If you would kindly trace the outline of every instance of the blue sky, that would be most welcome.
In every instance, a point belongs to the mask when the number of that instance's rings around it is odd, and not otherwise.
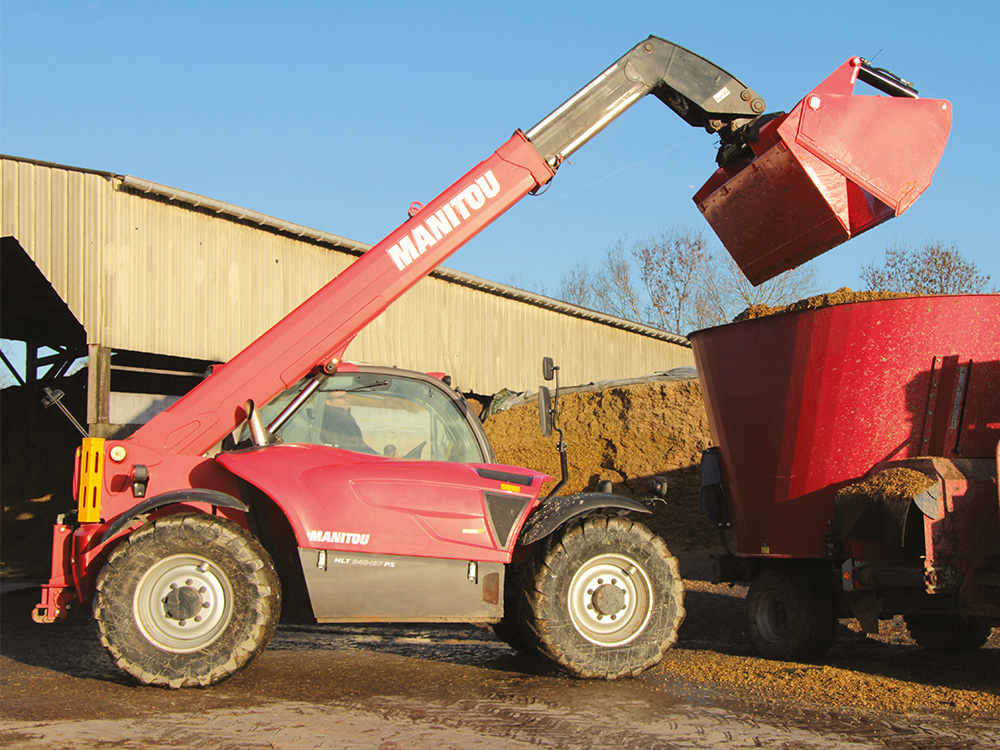
[[[860,54],[914,82],[924,97],[950,99],[955,112],[951,138],[931,188],[906,214],[812,262],[824,290],[859,286],[859,270],[895,242],[917,246],[933,239],[951,243],[1000,284],[1000,264],[993,229],[998,206],[991,130],[1000,117],[997,101],[999,3],[991,2],[663,2],[405,2],[164,2],[5,0],[0,5],[0,152],[141,177],[373,244],[401,223],[411,201],[426,202],[506,141],[515,128],[529,128],[640,40],[652,33],[674,41],[719,64],[766,98],[769,110],[787,110],[848,57]],[[713,171],[715,142],[649,97],[574,156],[542,197],[529,197],[449,260],[448,266],[490,279],[555,293],[562,274],[580,260],[596,267],[612,244],[678,226],[708,230],[690,197]]]

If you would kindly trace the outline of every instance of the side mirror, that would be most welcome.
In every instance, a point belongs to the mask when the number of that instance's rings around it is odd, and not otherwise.
[[[554,377],[556,369],[553,359],[550,357],[543,357],[542,363],[543,379],[550,382]]]
[[[541,430],[543,437],[551,437],[553,429],[551,410],[551,398],[549,389],[545,386],[539,386],[539,413]]]

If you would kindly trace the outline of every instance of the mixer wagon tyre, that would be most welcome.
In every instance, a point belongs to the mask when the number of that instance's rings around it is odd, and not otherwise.
[[[169,515],[137,530],[114,549],[97,580],[93,609],[102,644],[117,666],[143,684],[172,688],[205,686],[221,682],[244,668],[268,645],[280,615],[280,583],[269,555],[253,537],[231,521],[201,514]]]
[[[911,637],[924,649],[930,651],[969,651],[978,649],[986,643],[992,632],[991,627],[976,619],[954,615],[905,615],[904,621]]]
[[[676,561],[662,540],[642,525],[626,517],[596,515],[572,522],[540,544],[528,565],[525,577],[525,596],[521,612],[525,631],[540,653],[553,660],[566,671],[578,677],[608,679],[637,674],[661,660],[666,650],[676,642],[678,629],[684,617],[683,586]]]
[[[746,603],[747,627],[752,647],[760,656],[771,659],[792,660],[817,658],[825,654],[833,643],[837,622],[829,591],[820,578],[806,573],[768,570],[759,574],[751,583]]]

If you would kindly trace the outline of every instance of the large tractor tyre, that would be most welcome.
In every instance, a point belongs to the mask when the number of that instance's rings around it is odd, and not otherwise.
[[[173,688],[205,686],[223,681],[246,667],[268,645],[280,616],[281,585],[269,555],[257,541],[236,524],[217,517],[199,514],[166,516],[136,531],[114,549],[97,580],[93,609],[101,640],[115,665],[143,684]]]
[[[572,522],[537,548],[526,572],[524,605],[521,611],[524,630],[539,651],[575,677],[609,679],[636,675],[661,660],[666,650],[676,642],[678,629],[684,617],[683,586],[676,561],[662,540],[642,525],[626,517],[596,515]]]
[[[954,615],[904,615],[904,621],[911,637],[924,649],[930,651],[970,651],[978,649],[986,643],[993,629],[981,621],[971,618]]]
[[[837,623],[830,590],[819,577],[805,573],[768,570],[759,574],[751,583],[746,604],[747,628],[752,647],[757,654],[765,658],[783,660],[795,660],[819,658],[827,652],[833,643]]]

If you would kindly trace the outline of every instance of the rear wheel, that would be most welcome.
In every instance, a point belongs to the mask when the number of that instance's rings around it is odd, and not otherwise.
[[[116,547],[97,580],[94,609],[101,642],[117,666],[143,684],[175,688],[216,684],[240,671],[268,645],[280,615],[280,583],[269,555],[255,539],[234,523],[211,516],[196,514],[164,517],[140,529]]]
[[[819,577],[804,573],[769,570],[759,574],[751,584],[747,598],[747,628],[752,647],[761,656],[772,659],[790,660],[816,658],[826,654],[833,642],[837,622],[828,590]]]
[[[661,660],[666,650],[676,642],[677,631],[684,617],[683,588],[676,559],[672,557],[663,541],[643,526],[625,517],[594,516],[570,524],[537,551],[525,577],[525,595],[521,614],[525,621],[524,632],[530,635],[537,649],[575,677],[611,679],[636,674]]]
[[[971,651],[982,647],[990,637],[993,628],[978,620],[956,615],[905,615],[904,621],[911,636],[922,648],[931,651]]]

